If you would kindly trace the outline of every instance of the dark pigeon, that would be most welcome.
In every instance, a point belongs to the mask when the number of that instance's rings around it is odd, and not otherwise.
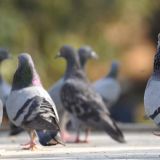
[[[47,92],[43,87],[40,80],[39,76],[34,66],[34,64],[30,55],[26,53],[22,53],[24,54],[20,54],[18,58],[19,62],[18,67],[14,75],[12,86],[12,89],[10,95],[9,95],[6,103],[6,107],[9,118],[13,124],[24,129],[29,133],[30,137],[30,142],[26,145],[25,149],[34,149],[36,144],[35,144],[34,140],[35,136],[35,132],[38,135],[39,141],[42,145],[54,145],[58,143],[63,143],[60,141],[59,134],[60,130],[58,122],[59,120],[55,105],[51,98]]]
[[[124,137],[122,133],[118,127],[115,122],[110,116],[110,114],[105,105],[100,95],[95,92],[92,88],[84,72],[81,68],[81,66],[79,62],[79,58],[76,53],[76,52],[72,47],[68,46],[64,46],[60,49],[60,53],[59,57],[62,57],[66,59],[67,63],[67,70],[64,78],[65,82],[61,90],[61,98],[63,105],[68,112],[70,113],[83,124],[87,128],[94,127],[98,129],[102,129],[104,130],[115,140],[122,143],[125,142]],[[77,140],[79,140],[79,134],[77,136]],[[80,132],[78,130],[77,133],[79,133]]]

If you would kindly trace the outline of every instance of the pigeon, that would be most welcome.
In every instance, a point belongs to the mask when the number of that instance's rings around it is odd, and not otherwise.
[[[61,102],[60,95],[60,91],[62,86],[64,82],[64,78],[63,77],[58,81],[50,88],[48,92],[55,104],[57,108],[58,114],[61,116],[63,116],[64,112],[64,110]],[[61,123],[61,117],[60,118],[60,125]]]
[[[81,46],[78,50],[78,54],[81,68],[84,72],[84,74],[86,74],[86,70],[84,69],[86,69],[86,65],[89,59],[98,59],[98,56],[96,52],[89,46],[87,45],[83,45],[85,46]],[[73,129],[77,129],[77,126],[81,126],[80,122],[70,115],[71,117],[70,123]]]
[[[1,99],[0,101],[0,125],[1,125],[3,117],[3,104]]]
[[[67,141],[71,139],[71,134],[70,136],[68,132],[67,134],[66,127],[67,124],[70,120],[69,116],[70,117],[69,113],[65,111],[60,98],[60,91],[62,86],[64,82],[64,76],[50,88],[49,91],[48,91],[52,99],[55,103],[57,107],[58,114],[61,115],[60,120],[60,124],[62,131],[62,136],[64,141]],[[82,67],[85,68],[86,61],[91,58],[96,59],[98,58],[97,54],[93,51],[91,47],[87,46],[83,46],[79,48],[78,52],[81,62]]]
[[[48,92],[55,104],[57,108],[58,114],[59,116],[60,114],[60,122],[59,122],[61,129],[61,133],[63,141],[67,142],[71,140],[72,139],[72,135],[70,135],[67,131],[66,127],[67,123],[69,120],[69,113],[64,110],[60,97],[60,94],[61,88],[64,82],[64,78],[63,77],[59,80],[53,85],[52,86],[49,90]]]
[[[3,104],[5,104],[7,98],[10,93],[11,89],[11,87],[3,78],[1,73],[0,75],[0,98]],[[0,63],[1,65],[3,61],[7,59],[11,58],[11,56],[8,52],[8,50],[4,48],[0,48]]]
[[[36,148],[35,137],[37,135],[39,139],[40,144],[45,146],[59,144],[57,143],[64,144],[61,141],[59,133],[60,133],[59,120],[55,105],[48,93],[43,87],[41,81],[37,72],[34,66],[34,63],[30,55],[26,53],[23,53],[18,56],[18,67],[14,75],[13,79],[11,92],[7,99],[6,104],[6,110],[8,114],[10,121],[17,126],[22,128],[27,131],[30,137],[30,142],[24,145],[24,149],[29,149],[33,150]]]
[[[154,60],[153,71],[150,78],[149,79],[147,84],[146,87],[144,94],[144,106],[145,112],[148,117],[153,120],[155,124],[159,126],[160,124],[160,33],[158,34],[158,38],[157,53],[155,55]]]
[[[117,102],[118,98],[120,97],[121,91],[121,87],[119,81],[117,80],[118,76],[119,68],[119,62],[117,61],[112,61],[112,62],[109,73],[108,72],[107,76],[99,80],[98,80],[92,84],[92,85],[96,92],[98,92],[102,97],[107,106],[109,107],[113,106],[113,104]]]
[[[76,53],[76,50],[69,46],[64,46],[60,48],[60,52],[59,57],[63,57],[67,62],[67,68],[66,73],[64,79],[65,80],[63,86],[62,85],[60,96],[61,94],[61,100],[64,107],[68,112],[74,116],[77,120],[81,122],[86,129],[85,139],[86,143],[88,139],[88,128],[94,127],[92,128],[102,129],[108,133],[113,139],[121,143],[125,142],[123,134],[118,127],[115,122],[110,116],[110,114],[105,105],[100,95],[95,92],[91,86],[84,72],[81,68],[79,61],[79,58]],[[76,141],[81,141],[79,137],[80,135],[80,127],[78,126]]]
[[[117,101],[120,96],[121,90],[120,84],[117,79],[118,75],[119,67],[119,62],[117,61],[113,61],[111,65],[110,71],[109,72],[106,77],[103,78],[93,83],[92,85],[96,92],[98,92],[102,97],[107,106],[111,106]],[[82,46],[78,51],[79,58],[80,60],[80,64],[83,70],[85,71],[85,67],[88,59],[91,58],[93,58],[97,59],[98,58],[97,54],[93,51],[91,47],[87,46]]]
[[[10,93],[11,89],[11,85],[6,82],[3,77],[1,73],[0,75],[0,98],[2,102],[3,106],[4,113],[4,117],[7,117],[6,111],[5,104],[7,98]],[[0,64],[2,64],[4,60],[12,58],[11,57],[11,55],[8,50],[4,48],[0,48]],[[10,135],[15,135],[20,133],[24,130],[19,127],[16,127],[15,125],[10,122]]]

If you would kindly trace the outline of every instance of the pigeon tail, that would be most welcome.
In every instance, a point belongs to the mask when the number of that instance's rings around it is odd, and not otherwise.
[[[110,136],[112,138],[118,142],[120,143],[124,143],[127,141],[125,141],[123,133],[121,131],[116,124],[115,121],[110,118],[109,121],[104,119],[102,119],[100,123],[105,131],[106,131],[106,134],[107,132]],[[110,120],[110,124],[109,122]]]
[[[46,130],[42,131],[36,131],[37,134],[39,139],[39,143],[44,146],[48,146],[60,144],[63,145],[65,145],[63,141],[62,142],[61,137],[59,133],[60,132],[55,131],[51,131],[50,129],[50,131]]]

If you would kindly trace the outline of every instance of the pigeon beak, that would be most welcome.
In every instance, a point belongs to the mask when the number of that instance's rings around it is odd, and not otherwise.
[[[95,59],[98,59],[99,58],[96,52],[92,51],[91,53],[91,57]]]
[[[61,56],[59,52],[55,57],[55,59],[62,57]]]

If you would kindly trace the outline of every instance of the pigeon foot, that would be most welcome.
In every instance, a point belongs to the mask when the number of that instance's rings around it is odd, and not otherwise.
[[[23,145],[22,149],[25,150],[31,150],[32,151],[37,150],[37,147],[35,142],[31,141],[25,144],[21,144],[22,147]]]

